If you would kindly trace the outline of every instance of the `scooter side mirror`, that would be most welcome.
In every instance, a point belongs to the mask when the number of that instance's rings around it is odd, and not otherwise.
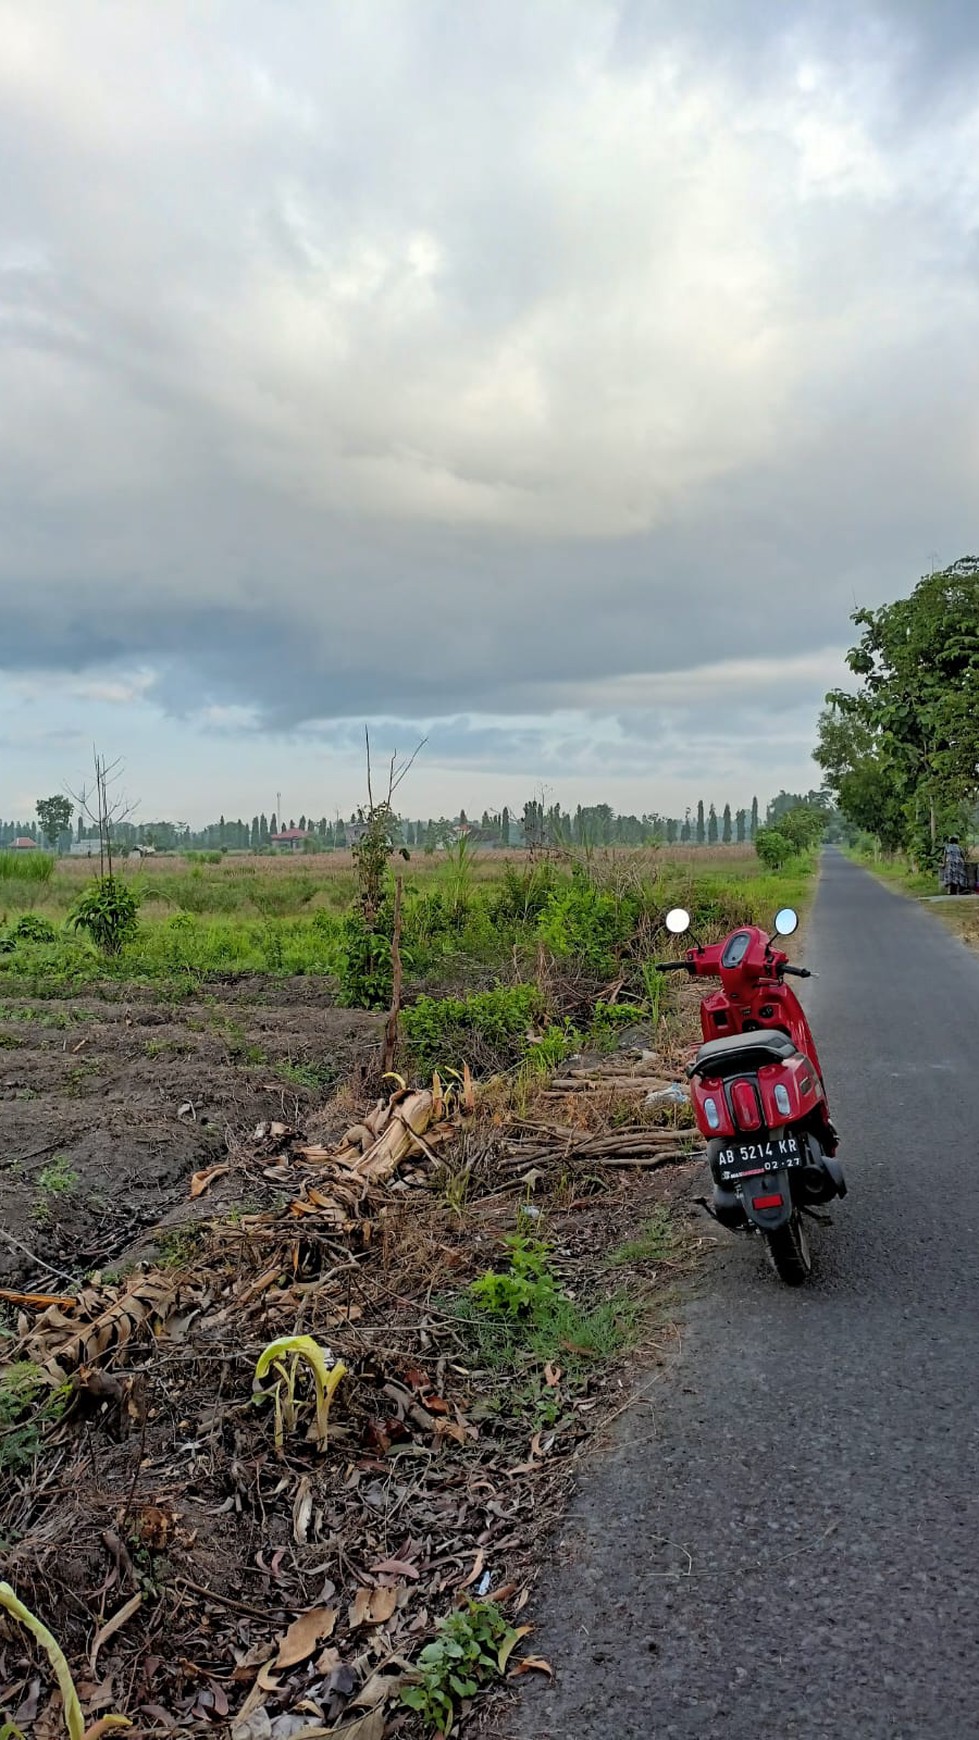
[[[691,921],[689,912],[685,909],[677,908],[668,912],[665,919],[666,928],[672,935],[680,935],[689,930]]]
[[[774,920],[774,929],[776,934],[783,937],[791,936],[798,927],[798,915],[794,909],[787,907],[777,911]]]

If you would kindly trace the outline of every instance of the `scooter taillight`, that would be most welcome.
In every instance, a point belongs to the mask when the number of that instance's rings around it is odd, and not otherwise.
[[[737,1124],[741,1130],[755,1130],[761,1127],[763,1121],[757,1093],[754,1084],[746,1079],[733,1083],[731,1090],[731,1098]]]

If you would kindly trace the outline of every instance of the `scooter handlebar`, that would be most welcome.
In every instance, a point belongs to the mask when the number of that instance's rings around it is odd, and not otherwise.
[[[691,963],[685,958],[678,960],[665,961],[654,963],[655,970],[662,972],[684,970],[689,973],[693,971]]]
[[[801,978],[809,978],[813,976],[811,969],[796,967],[789,964],[784,964],[781,969],[782,976],[786,975],[797,976]]]

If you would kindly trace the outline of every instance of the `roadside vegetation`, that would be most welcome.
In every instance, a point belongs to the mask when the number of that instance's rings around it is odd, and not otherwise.
[[[910,595],[875,609],[858,609],[851,617],[861,636],[846,658],[858,687],[829,694],[814,754],[844,821],[860,835],[863,855],[869,839],[880,856],[869,854],[879,870],[882,857],[892,862],[895,879],[931,874],[931,893],[944,842],[952,833],[969,843],[977,838],[979,791],[979,557],[967,556],[921,579]]]
[[[698,939],[808,900],[825,816],[788,804],[750,848],[476,854],[462,839],[438,856],[405,859],[382,805],[355,858],[119,864],[99,876],[59,859],[43,874],[0,868],[0,1032],[14,1141],[2,1159],[7,1200],[26,1203],[22,1220],[7,1219],[17,1281],[0,1292],[0,1532],[3,1576],[25,1611],[39,1615],[63,1650],[94,1732],[102,1710],[123,1708],[143,1733],[225,1726],[239,1740],[302,1727],[380,1740],[390,1719],[405,1738],[444,1735],[503,1677],[551,1670],[533,1652],[526,1616],[544,1532],[559,1518],[581,1445],[628,1397],[623,1356],[669,1361],[676,1285],[706,1243],[694,1206],[697,1137],[679,1083],[696,1034],[696,995],[654,970],[673,946],[662,923],[670,906],[687,906]],[[158,1172],[166,1143],[183,1156],[164,1216],[107,1238],[132,1151]],[[55,1723],[61,1696],[34,1659],[9,1656],[11,1735]],[[311,1036],[341,1028],[360,1051],[345,1061]]]

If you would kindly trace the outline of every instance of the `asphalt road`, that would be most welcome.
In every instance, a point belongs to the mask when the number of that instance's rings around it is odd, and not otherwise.
[[[964,1740],[979,1733],[979,963],[936,918],[833,853],[827,855],[808,940],[806,961],[821,976],[803,990],[824,1068],[851,1194],[832,1209],[834,1226],[812,1232],[817,1274],[803,1290],[783,1289],[769,1270],[760,1246],[728,1238],[684,1315],[684,1349],[670,1376],[651,1389],[652,1404],[623,1414],[614,1444],[587,1473],[567,1527],[532,1646],[558,1669],[554,1685],[529,1683],[513,1729],[524,1740],[714,1740],[785,1740],[829,1736],[837,1740]]]

